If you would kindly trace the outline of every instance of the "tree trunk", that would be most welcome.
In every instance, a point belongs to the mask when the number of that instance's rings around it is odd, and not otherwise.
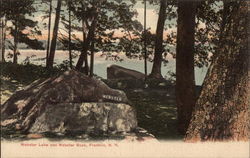
[[[51,21],[52,7],[52,0],[50,0],[50,5],[49,14],[49,18],[48,22],[49,20],[48,25],[48,35],[47,44],[46,59],[46,65],[48,65],[49,53],[50,45],[50,41],[51,27]]]
[[[90,77],[93,77],[94,65],[94,52],[95,54],[94,49],[94,41],[92,41],[91,44],[91,53],[90,66]]]
[[[1,51],[0,62],[4,62],[4,54],[3,49],[4,45],[3,47],[4,43],[4,21],[1,17],[1,23],[0,36],[1,34],[0,41],[0,45]]]
[[[194,64],[194,44],[195,22],[196,6],[196,2],[184,1],[179,0],[178,3],[178,16],[177,25],[178,23],[177,30],[177,38],[176,61],[176,99],[178,118],[178,129],[181,134],[185,134],[189,124],[191,117],[193,108],[195,104],[195,87]]]
[[[18,50],[17,51],[18,47],[17,49],[18,45],[18,24],[16,23],[18,23],[16,20],[15,24],[14,28],[15,26],[15,30],[13,31],[15,31],[14,35],[15,33],[14,38],[14,42],[13,57],[13,63],[16,64],[17,64],[17,60]]]
[[[76,67],[77,70],[80,70],[83,64],[84,61],[85,63],[85,74],[88,75],[88,66],[87,51],[89,50],[91,42],[94,40],[94,36],[97,23],[97,17],[98,13],[96,13],[91,25],[89,29],[88,34],[86,40],[84,40],[83,45],[83,49],[78,60]]]
[[[88,51],[86,51],[86,53],[84,53],[84,63],[86,64],[84,65],[85,73],[86,75],[89,75],[89,64],[88,64]],[[88,49],[90,48],[90,46],[88,46]],[[92,43],[92,42],[89,42]],[[89,44],[89,45],[91,45]],[[91,40],[90,40],[91,41]]]
[[[248,40],[249,34],[249,18],[246,18],[249,14],[248,8],[249,2],[245,1],[236,1],[232,3],[229,3],[231,6],[230,20],[226,23],[224,31],[222,34],[220,41],[219,49],[211,64],[207,75],[204,82],[201,94],[196,104],[192,119],[185,138],[186,141],[211,141],[234,140],[240,141],[243,140],[248,141],[249,137],[249,119],[248,115],[249,111],[249,85],[248,80],[249,64]]]
[[[155,46],[155,50],[153,64],[152,70],[150,75],[148,76],[151,78],[156,78],[158,79],[163,78],[161,74],[162,57],[163,49],[163,36],[164,28],[166,17],[166,6],[167,8],[166,0],[161,0],[160,5],[159,17],[158,20],[156,33]]]
[[[1,38],[0,36],[1,40],[1,58],[0,62],[5,62],[5,48],[6,34],[6,27],[7,19],[6,18],[4,19],[5,18],[1,19],[1,27],[2,25],[1,30]]]
[[[71,3],[69,0],[68,5],[68,9],[69,13],[68,11],[69,15],[69,32],[68,30],[69,34],[69,43],[68,47],[69,51],[69,62],[71,70],[73,66],[72,65],[72,56],[71,41]]]
[[[84,61],[85,63],[84,72],[87,76],[88,72],[88,62],[86,65],[87,58],[86,60],[87,56],[87,51],[88,51],[90,46],[89,46],[91,41],[90,40],[90,29],[86,38],[85,30],[86,32],[86,30],[84,22],[84,18],[82,18],[82,28],[83,32],[82,30],[83,36],[83,43],[82,50],[77,63],[76,65],[76,69],[80,71],[82,68]]]
[[[144,66],[145,80],[146,82],[147,76],[148,71],[147,73],[148,70],[147,69],[147,43],[146,39],[147,41],[146,37],[147,25],[146,27],[147,21],[146,20],[147,6],[147,2],[148,1],[144,0],[144,35],[145,33],[144,40]]]
[[[60,17],[61,6],[62,0],[58,0],[57,4],[56,13],[55,22],[54,26],[53,35],[50,47],[50,51],[49,56],[47,67],[50,68],[54,67],[53,66],[55,53],[57,40],[58,32]]]
[[[6,30],[7,20],[6,17],[4,21],[3,19],[3,26],[2,31],[3,29],[2,36],[3,36],[2,39],[2,61],[5,62],[5,49],[6,35]]]

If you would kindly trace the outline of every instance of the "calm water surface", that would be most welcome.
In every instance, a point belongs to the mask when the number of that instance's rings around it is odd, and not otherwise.
[[[107,75],[106,70],[108,66],[114,64],[122,66],[131,69],[138,70],[136,71],[144,72],[144,62],[143,60],[133,59],[129,59],[127,58],[123,55],[121,55],[121,58],[124,59],[122,62],[120,62],[109,60],[105,60],[105,57],[101,57],[99,53],[97,53],[95,57],[94,72],[96,74],[104,78],[107,78]],[[46,51],[42,50],[20,50],[20,54],[18,57],[18,63],[22,63],[26,60],[25,59],[29,58],[30,63],[40,65],[45,65],[45,60],[40,60],[45,58]],[[170,77],[170,76],[168,72],[175,72],[175,61],[172,57],[168,57],[169,63],[165,66],[162,67],[162,75],[167,77],[166,78]],[[201,85],[203,81],[207,71],[207,67],[203,67],[205,68],[195,68],[195,77],[196,83],[197,85]],[[59,64],[63,62],[61,61],[68,60],[68,52],[66,51],[57,50],[56,54],[55,55],[55,64]],[[148,71],[150,72],[152,67],[152,63],[148,62]],[[74,58],[74,63],[76,63],[78,58]],[[7,61],[11,61],[13,59],[7,59]],[[6,53],[7,55],[9,51],[7,49]]]

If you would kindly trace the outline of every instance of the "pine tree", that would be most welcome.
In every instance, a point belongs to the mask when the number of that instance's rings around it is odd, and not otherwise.
[[[249,16],[249,2],[245,1],[224,1],[224,11],[222,19],[220,39],[217,45],[217,51],[210,66],[204,82],[201,94],[196,104],[190,124],[185,139],[187,141],[205,141],[242,140],[248,141],[249,137],[249,115],[248,117],[249,109],[249,86],[248,82],[249,62],[248,41],[249,33],[248,31],[249,27],[249,18],[245,18]]]
[[[54,63],[54,59],[55,55],[56,47],[58,32],[60,19],[60,14],[61,10],[62,0],[58,0],[57,3],[56,14],[54,26],[52,40],[51,39],[50,49],[48,61],[46,66],[48,67],[46,68],[52,68]]]
[[[30,16],[36,11],[34,5],[33,7],[34,1],[35,0],[25,0],[21,1],[17,0],[1,0],[4,5],[3,10],[2,10],[5,15],[6,21],[7,23],[7,21],[11,23],[11,26],[7,28],[10,30],[10,36],[12,36],[14,40],[13,39],[14,42],[9,41],[10,46],[9,46],[13,51],[13,63],[17,64],[17,57],[19,52],[18,49],[18,44],[20,43],[24,43],[33,49],[43,49],[43,47],[42,42],[40,42],[36,39],[29,38],[31,34],[36,35],[41,35],[41,32],[37,26],[37,22],[27,18],[27,16]],[[24,33],[23,30],[28,30],[28,33]],[[30,29],[25,29],[28,27]]]
[[[195,86],[194,63],[194,44],[195,22],[196,6],[196,2],[188,1],[184,1],[180,0],[178,3],[178,8],[177,13],[178,11],[177,30],[177,37],[176,60],[176,99],[178,118],[178,128],[180,133],[185,134],[188,127],[190,121],[193,108],[195,104]]]
[[[156,32],[155,43],[155,50],[153,64],[152,70],[150,76],[152,78],[159,78],[157,79],[163,78],[161,74],[162,56],[164,50],[163,47],[163,39],[164,27],[166,18],[166,14],[167,4],[166,0],[161,0],[160,3],[159,17],[158,20]]]

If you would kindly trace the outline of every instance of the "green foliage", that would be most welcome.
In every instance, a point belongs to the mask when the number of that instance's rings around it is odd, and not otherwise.
[[[1,13],[1,18],[5,18],[10,25],[9,24],[7,30],[9,31],[9,35],[13,37],[17,43],[25,43],[29,47],[33,49],[44,49],[43,46],[42,42],[41,42],[34,38],[35,35],[41,35],[41,32],[37,26],[38,22],[32,20],[26,17],[28,17],[28,16],[32,17],[32,16],[36,10],[34,6],[33,7],[34,0],[21,0],[23,1],[17,0],[2,0]],[[9,41],[12,43],[11,39]]]
[[[222,8],[223,3],[222,0],[211,0],[209,1],[197,1],[196,27],[195,38],[195,66],[200,67],[207,66],[211,60],[211,56],[215,53],[216,46],[218,43],[220,33],[220,29],[222,16],[223,6]],[[172,29],[177,27],[176,19],[177,17],[177,0],[172,0],[167,2],[168,6],[166,10],[167,14],[167,18],[165,26],[165,30],[168,31]],[[167,54],[171,54],[175,59],[175,51],[176,43],[176,39],[177,35],[175,30],[171,30],[164,38],[164,50],[163,57],[167,57]],[[160,0],[148,0],[149,3],[153,5],[159,6]]]
[[[125,52],[126,56],[131,59],[136,58],[141,60],[144,59],[143,48],[144,50],[144,40],[146,40],[147,48],[147,52],[148,56],[147,57],[149,61],[152,61],[152,57],[154,46],[154,42],[155,35],[150,32],[150,30],[145,31],[147,32],[141,31],[142,32],[134,30],[133,33],[133,38],[131,37],[130,32],[125,33],[130,37],[128,37],[125,36],[119,40],[118,46],[120,50],[120,51]]]
[[[208,65],[211,60],[211,56],[215,53],[216,46],[219,40],[220,29],[222,16],[222,9],[223,11],[222,4],[223,4],[221,0],[213,0],[209,1],[204,1],[200,3],[199,4],[197,10],[197,20],[196,24],[195,41],[195,53],[195,65],[199,67],[205,66],[209,66]]]
[[[62,71],[65,71],[70,70],[70,64],[69,60],[65,60],[60,64],[55,67]]]
[[[4,63],[0,63],[1,71],[1,77],[6,77],[12,79],[10,80],[15,80],[21,83],[27,84],[39,79],[44,78],[46,78],[57,75],[65,70],[61,67],[57,68],[54,68],[49,70],[42,66],[35,65],[27,63],[22,65],[14,64],[7,62]],[[60,69],[61,68],[63,69]]]
[[[85,40],[87,40],[88,33],[90,33],[90,29],[92,22],[93,24],[94,15],[97,15],[97,25],[95,31],[95,35],[94,39],[95,45],[94,52],[102,52],[107,59],[120,60],[119,56],[113,55],[112,52],[116,52],[118,53],[124,50],[127,44],[124,40],[131,40],[130,36],[136,36],[135,34],[142,31],[142,26],[139,21],[135,20],[134,18],[137,14],[136,10],[132,9],[136,2],[137,1],[132,0],[128,1],[114,0],[104,0],[100,1],[90,0],[75,0],[71,1],[71,6],[69,7],[73,13],[72,18],[72,32],[76,31],[80,31],[83,33],[83,37],[77,37],[74,33],[72,36],[72,42],[70,45],[73,50],[77,51],[81,51]],[[67,49],[69,45],[68,36],[64,34],[60,40],[63,44],[65,49]],[[68,17],[67,13],[62,16],[62,22],[66,28],[65,32],[69,28]],[[117,37],[114,32],[117,31],[121,33],[121,36]],[[64,3],[67,5],[69,3]]]

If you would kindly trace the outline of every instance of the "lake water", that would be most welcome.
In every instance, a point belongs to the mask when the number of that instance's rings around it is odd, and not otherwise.
[[[143,60],[133,59],[129,59],[124,56],[126,55],[121,55],[121,56],[124,60],[121,62],[114,61],[110,60],[105,60],[105,57],[101,57],[99,53],[98,52],[95,56],[94,73],[101,77],[106,78],[107,78],[107,74],[106,70],[108,66],[114,64],[122,66],[126,68],[133,69],[142,72],[144,72],[144,62]],[[18,63],[23,63],[26,58],[30,56],[30,63],[40,65],[45,65],[45,60],[40,60],[38,59],[45,58],[46,51],[42,50],[20,50],[20,54],[18,57]],[[169,62],[166,66],[162,66],[162,75],[167,77],[166,78],[170,77],[168,73],[169,72],[175,72],[175,59],[169,56],[168,58]],[[197,85],[201,85],[203,81],[207,71],[207,67],[199,68],[195,67],[195,80]],[[62,63],[63,60],[68,60],[68,52],[66,51],[57,50],[55,56],[55,63],[58,64]],[[152,63],[148,62],[148,72],[150,72],[152,67]],[[75,64],[77,62],[77,58],[73,60]],[[12,59],[10,59],[6,58],[7,61],[12,61]],[[6,54],[8,54],[9,50],[6,50]]]

